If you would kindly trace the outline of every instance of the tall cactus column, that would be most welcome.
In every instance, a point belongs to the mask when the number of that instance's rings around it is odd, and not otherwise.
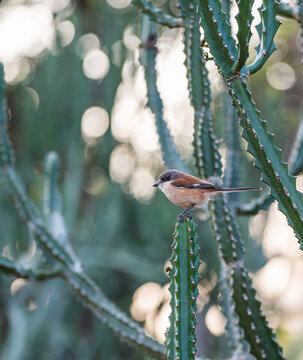
[[[171,268],[169,272],[169,276],[171,280],[171,284],[169,289],[171,294],[171,306],[170,325],[166,342],[168,351],[168,360],[194,360],[196,349],[196,336],[195,332],[196,324],[196,301],[198,294],[197,284],[200,278],[198,270],[200,264],[198,238],[196,231],[197,226],[193,220],[187,217],[184,221],[176,223],[174,234],[174,240],[172,245]]]

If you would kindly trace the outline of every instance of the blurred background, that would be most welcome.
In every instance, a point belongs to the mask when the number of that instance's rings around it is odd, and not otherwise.
[[[0,61],[4,63],[10,117],[9,131],[17,157],[17,166],[32,199],[42,210],[43,162],[46,154],[54,149],[61,158],[60,183],[63,199],[63,209],[71,241],[87,272],[100,286],[110,299],[144,326],[147,332],[163,343],[168,322],[169,309],[168,278],[164,271],[169,257],[175,220],[180,211],[151,186],[164,168],[153,117],[146,105],[146,88],[143,71],[138,62],[141,14],[126,0],[6,0],[0,4]],[[57,279],[40,282],[17,279],[0,274],[0,358],[8,360],[88,359],[142,359],[142,354],[120,342],[116,336],[75,300],[65,283]],[[303,359],[303,258],[294,235],[276,205],[272,204],[268,212],[261,211],[254,217],[240,217],[238,221],[247,250],[247,263],[269,322],[275,329],[288,359]],[[303,87],[300,49],[299,25],[294,21],[284,19],[276,40],[278,48],[261,71],[250,80],[255,100],[283,152],[284,161],[288,159],[301,116]],[[165,107],[165,117],[182,158],[192,167],[193,112],[188,98],[181,29],[159,28],[158,84]],[[227,353],[225,322],[218,304],[218,267],[215,242],[207,221],[198,222],[202,263],[200,269],[202,279],[199,285],[198,313],[198,354],[210,357],[225,357]],[[39,250],[19,220],[14,207],[1,186],[0,191],[0,254],[28,266]],[[216,131],[219,138],[224,136],[225,109],[221,99],[224,89],[213,63],[209,61]],[[242,139],[241,186],[260,186],[260,173],[252,167],[252,159],[245,151],[245,144]],[[171,14],[177,14],[175,0],[156,0],[155,4]],[[259,20],[256,10],[261,1],[256,1],[254,7],[255,25]],[[255,194],[243,194],[242,201],[247,203]],[[223,141],[220,150],[224,164],[226,150]],[[303,177],[297,179],[298,188],[303,190]],[[255,45],[259,41],[255,34],[251,41]]]

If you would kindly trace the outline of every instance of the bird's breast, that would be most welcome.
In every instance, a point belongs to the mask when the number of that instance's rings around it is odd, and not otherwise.
[[[207,191],[200,189],[188,189],[180,187],[176,187],[168,183],[163,183],[160,188],[169,200],[176,205],[185,208],[191,207],[189,206],[194,205],[197,207],[201,206],[209,200],[212,194]]]

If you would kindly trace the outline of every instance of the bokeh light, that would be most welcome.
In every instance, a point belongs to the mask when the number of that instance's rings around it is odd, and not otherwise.
[[[206,325],[209,330],[213,335],[218,336],[222,335],[225,331],[226,319],[222,314],[219,307],[215,305],[214,305],[209,308],[209,309],[206,315],[205,320]]]
[[[93,167],[90,171],[89,175],[88,180],[84,188],[85,192],[91,195],[95,195],[99,194],[105,189],[108,182],[104,170],[99,167]]]
[[[83,62],[83,71],[86,76],[91,79],[96,80],[102,80],[108,72],[110,67],[110,63],[108,57],[104,52],[99,49],[91,49],[85,56]]]
[[[296,76],[294,71],[291,66],[283,62],[278,62],[268,67],[267,71],[266,72],[266,78],[268,82],[274,89],[281,90],[286,90],[290,88],[294,85],[296,80]]]
[[[68,46],[72,41],[75,35],[75,28],[74,24],[70,21],[68,20],[66,20],[61,22],[57,25],[57,29],[59,33],[60,38],[60,42],[62,46]]]
[[[45,49],[51,47],[54,37],[53,16],[49,7],[43,4],[35,4],[37,5],[10,7],[3,7],[0,12],[0,57],[1,61],[8,62],[12,61],[19,57],[26,56],[33,57],[38,55]]]
[[[98,38],[95,34],[91,33],[87,33],[89,34],[82,35],[78,41],[75,48],[76,50],[77,55],[81,58],[84,59],[87,54],[90,50],[97,49],[100,47],[100,42]]]
[[[159,284],[151,282],[147,282],[135,291],[130,309],[131,314],[135,320],[140,321],[144,321],[145,318],[148,312],[157,308],[160,304],[162,300],[162,288]]]
[[[10,289],[11,295],[15,295],[18,292],[26,285],[27,281],[27,280],[22,278],[18,278],[12,281]]]
[[[281,296],[284,292],[288,284],[290,274],[290,270],[291,266],[288,260],[282,257],[274,257],[268,261],[266,265],[258,272],[254,279],[256,287],[259,289],[260,293],[268,298],[276,298]]]
[[[109,124],[109,119],[107,111],[103,107],[94,106],[87,109],[84,113],[82,117],[81,124],[82,133],[85,140],[92,138],[94,139],[100,137],[107,131]]]
[[[129,7],[131,3],[131,0],[107,0],[107,3],[113,8],[119,10]]]
[[[55,0],[33,0],[38,3],[43,3],[47,5],[51,10],[52,12],[57,13],[63,10],[70,5],[71,0],[59,0],[61,1]]]
[[[154,178],[150,172],[145,169],[142,169],[138,168],[134,173],[131,178],[130,183],[130,191],[135,198],[141,200],[149,200],[153,195],[155,191],[155,190],[154,186],[153,188]]]
[[[128,146],[118,145],[111,154],[110,161],[110,175],[112,179],[120,183],[124,183],[129,180],[134,170],[135,166],[135,159],[133,154],[130,150]]]

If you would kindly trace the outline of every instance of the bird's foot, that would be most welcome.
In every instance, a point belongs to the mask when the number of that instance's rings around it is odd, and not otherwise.
[[[181,222],[185,221],[186,217],[189,217],[187,218],[192,219],[192,217],[190,213],[186,210],[186,211],[180,214],[177,218],[177,222]]]

